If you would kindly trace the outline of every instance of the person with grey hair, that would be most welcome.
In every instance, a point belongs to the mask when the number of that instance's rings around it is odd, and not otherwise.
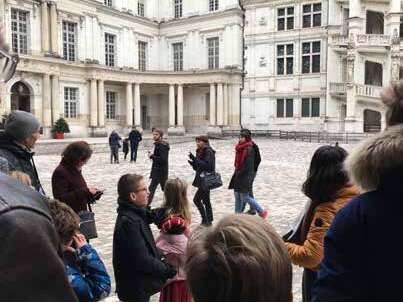
[[[0,134],[0,161],[5,168],[6,166],[9,172],[16,171],[22,172],[26,174],[31,178],[32,186],[40,193],[44,194],[33,159],[34,152],[31,150],[40,136],[40,124],[36,117],[30,113],[23,111],[13,111],[8,116],[5,123],[5,131]]]

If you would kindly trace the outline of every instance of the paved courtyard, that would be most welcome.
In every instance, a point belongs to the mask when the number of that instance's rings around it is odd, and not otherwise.
[[[302,183],[305,178],[310,159],[318,144],[300,142],[257,139],[262,155],[262,161],[254,186],[255,196],[269,211],[269,221],[281,235],[293,221],[304,204],[306,200],[300,189]],[[112,245],[113,231],[116,217],[117,199],[116,185],[120,176],[126,173],[137,173],[148,177],[151,162],[147,157],[147,149],[140,147],[137,165],[123,160],[121,153],[121,163],[117,165],[110,165],[109,154],[100,153],[94,154],[87,166],[84,167],[83,174],[89,186],[95,186],[100,189],[104,189],[105,193],[101,200],[93,207],[96,215],[99,238],[91,242],[99,252],[108,269],[109,273],[113,276],[112,259]],[[216,140],[211,142],[212,147],[217,151],[217,171],[221,173],[224,181],[224,187],[213,191],[211,198],[216,220],[234,211],[233,192],[226,189],[233,171],[234,148],[235,140],[230,140]],[[171,145],[170,158],[170,176],[179,177],[191,184],[194,176],[194,172],[187,162],[187,153],[195,149],[194,142]],[[60,156],[55,155],[37,156],[36,163],[47,194],[51,194],[51,188],[50,181],[52,173],[60,160]],[[301,301],[301,270],[296,266],[294,276],[294,301]],[[158,187],[153,203],[154,207],[160,205],[162,201],[162,193]],[[200,223],[200,218],[196,209],[192,202],[193,223],[195,226]],[[191,201],[195,192],[193,187],[189,186],[189,198]],[[117,297],[112,297],[106,301],[118,301]],[[158,297],[154,296],[152,301],[158,301]],[[348,150],[353,146],[345,146]],[[154,228],[155,235],[158,229]]]

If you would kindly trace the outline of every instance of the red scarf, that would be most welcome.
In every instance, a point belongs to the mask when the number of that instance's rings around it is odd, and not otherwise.
[[[238,143],[235,148],[236,152],[235,161],[235,169],[236,171],[240,170],[248,154],[248,148],[254,145],[252,141],[247,141],[243,143]]]

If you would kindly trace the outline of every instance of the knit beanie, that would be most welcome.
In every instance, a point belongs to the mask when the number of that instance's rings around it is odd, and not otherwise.
[[[13,137],[16,141],[21,142],[32,135],[35,132],[39,131],[40,127],[40,124],[37,118],[32,114],[28,112],[22,111],[14,111],[9,114],[5,123],[5,133]]]

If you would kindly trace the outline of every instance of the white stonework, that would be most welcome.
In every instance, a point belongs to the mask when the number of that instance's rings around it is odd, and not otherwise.
[[[238,0],[219,0],[218,10],[210,11],[209,0],[183,1],[182,16],[175,16],[174,0],[144,0],[144,17],[139,15],[137,0],[112,0],[112,7],[105,6],[103,0],[60,0],[56,1],[40,0],[2,0],[0,4],[0,14],[8,42],[12,50],[19,52],[20,60],[15,77],[1,89],[0,113],[7,113],[12,109],[21,109],[28,100],[28,109],[41,119],[46,132],[59,116],[66,116],[74,136],[98,135],[114,129],[128,129],[134,125],[147,129],[154,127],[171,128],[171,133],[182,134],[186,131],[207,132],[209,125],[221,129],[239,127],[240,116],[240,92],[242,81],[242,38],[243,14]],[[14,12],[27,17],[25,36],[27,41],[26,52],[20,44],[14,50],[12,34],[16,31],[12,27]],[[210,62],[208,48],[213,38],[217,38],[216,65]],[[219,107],[219,126],[215,115],[215,125],[210,125],[210,106]],[[174,63],[174,43],[182,43],[182,52]],[[210,85],[216,86],[215,102],[210,104]],[[64,42],[69,23],[73,40],[69,43]],[[20,96],[18,87],[22,92],[21,83],[30,91],[29,95]],[[145,56],[140,59],[143,52],[139,50],[139,42],[145,42]],[[169,111],[169,86],[172,94],[171,107]],[[106,44],[106,37],[112,37],[113,42]],[[182,68],[175,70],[180,59]],[[108,66],[109,61],[113,61],[115,66]],[[113,58],[106,56],[113,52]]]
[[[401,78],[403,58],[402,54],[403,42],[401,30],[402,4],[400,0],[377,1],[371,0],[331,0],[315,1],[303,0],[299,1],[281,0],[270,1],[254,0],[244,0],[244,6],[246,17],[245,38],[246,74],[245,85],[242,95],[242,125],[255,129],[311,131],[351,132],[376,131],[384,126],[384,109],[381,104],[379,96],[382,87]],[[313,73],[302,73],[302,44],[313,41],[321,41],[320,69]],[[277,64],[278,58],[277,45],[293,44],[293,67],[292,74],[278,75]],[[303,27],[304,15],[309,15],[309,4],[320,4],[321,8],[316,7],[316,14],[321,14],[321,22],[313,27],[309,26]],[[307,98],[319,100],[320,108],[315,108],[315,117],[306,117],[309,110],[303,110],[302,102],[307,105]],[[283,17],[286,21],[289,16],[293,17],[294,27],[287,29],[287,20],[283,31],[277,20]],[[277,108],[283,104],[289,99],[288,111],[285,103],[283,109]],[[309,22],[309,16],[304,20]]]

